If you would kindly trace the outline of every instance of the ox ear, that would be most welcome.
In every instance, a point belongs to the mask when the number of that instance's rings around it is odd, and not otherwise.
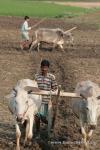
[[[14,95],[13,94],[9,94],[5,96],[5,99],[9,99],[14,97]]]
[[[14,87],[11,92],[9,93],[11,94],[6,95],[5,98],[8,99],[15,97],[16,97],[17,93],[17,91]]]
[[[27,86],[23,89],[29,93],[34,92],[40,92],[40,89],[36,87]]]
[[[11,98],[11,95],[9,94],[5,96],[5,99],[7,99]]]
[[[87,97],[91,97],[95,94],[94,93],[93,87],[89,86],[91,87],[88,87],[87,92]]]
[[[96,98],[99,100],[100,100],[100,95]]]

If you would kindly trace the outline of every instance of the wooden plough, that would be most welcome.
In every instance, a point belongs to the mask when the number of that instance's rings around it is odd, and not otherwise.
[[[50,91],[38,90],[40,89],[28,86],[24,89],[27,91],[31,91],[28,93],[32,94],[41,95],[45,95],[56,96],[56,102],[55,111],[53,116],[52,125],[53,130],[55,126],[55,122],[58,108],[59,99],[60,95],[62,97],[70,97],[77,98],[75,97],[79,98],[81,96],[79,96],[75,93],[65,92],[61,91],[61,87],[59,84],[58,89],[56,92]]]
[[[44,21],[47,19],[45,18],[42,19],[34,25],[30,27],[32,28],[32,29],[36,27]]]

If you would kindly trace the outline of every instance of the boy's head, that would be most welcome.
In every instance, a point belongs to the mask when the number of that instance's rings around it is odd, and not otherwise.
[[[41,65],[41,71],[43,75],[46,75],[48,72],[50,64],[48,60],[42,60]]]
[[[29,20],[30,19],[29,16],[25,16],[24,19],[25,20]]]

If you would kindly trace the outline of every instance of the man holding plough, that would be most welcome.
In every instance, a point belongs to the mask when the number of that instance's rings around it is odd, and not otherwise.
[[[25,20],[23,24],[21,26],[21,41],[20,46],[21,50],[26,49],[26,48],[29,49],[32,43],[32,41],[30,41],[29,35],[29,31],[37,26],[46,19],[44,18],[38,22],[34,25],[30,27],[29,27],[28,23],[30,19],[29,16],[25,16],[24,19]]]
[[[48,60],[42,60],[40,68],[41,69],[40,72],[35,75],[35,80],[36,80],[38,84],[38,88],[41,90],[48,91],[57,91],[58,87],[55,77],[53,74],[49,73],[49,68],[50,64]],[[36,129],[39,134],[40,132],[40,121],[41,121],[46,124],[48,124],[48,127],[49,133],[52,126],[52,121],[53,117],[52,114],[53,116],[52,111],[52,103],[50,95],[43,95],[42,98],[42,103],[40,111],[36,116],[35,118],[36,124]]]

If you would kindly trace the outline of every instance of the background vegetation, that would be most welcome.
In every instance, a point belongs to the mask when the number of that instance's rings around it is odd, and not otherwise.
[[[67,17],[65,16],[69,17],[73,17],[82,15],[86,13],[90,13],[94,11],[95,11],[95,9],[91,9],[76,7],[67,6],[59,5],[52,3],[48,3],[44,1],[40,0],[39,1],[29,0],[0,0],[0,15],[11,16],[23,16],[27,15],[37,17]],[[68,0],[64,0],[66,1]],[[77,0],[73,0],[75,1]],[[52,1],[53,3],[53,0]]]

